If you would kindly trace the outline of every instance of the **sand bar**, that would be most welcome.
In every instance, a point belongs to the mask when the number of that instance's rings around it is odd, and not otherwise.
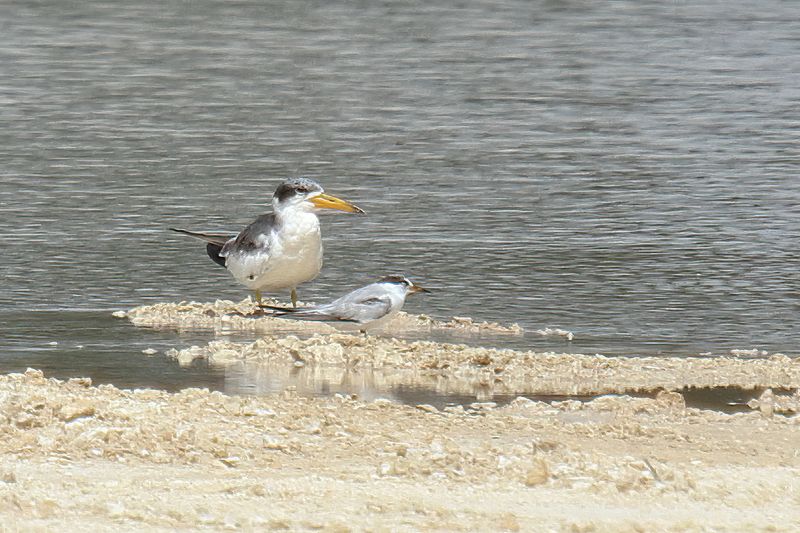
[[[35,370],[0,377],[0,531],[87,531],[261,530],[378,531],[563,531],[576,532],[707,531],[800,531],[800,396],[765,392],[749,413],[728,414],[691,408],[676,390],[688,385],[799,388],[800,363],[785,356],[693,358],[611,358],[592,355],[524,352],[307,329],[303,335],[281,333],[275,319],[213,316],[203,304],[166,304],[167,313],[137,310],[121,314],[139,325],[165,327],[253,328],[263,335],[253,343],[218,341],[168,354],[187,364],[200,357],[220,365],[262,363],[310,369],[331,375],[383,373],[384,379],[435,381],[443,390],[482,390],[496,394],[519,390],[567,394],[596,394],[640,390],[653,391],[655,398],[608,395],[589,401],[543,402],[520,398],[503,405],[485,401],[445,408],[347,396],[306,397],[291,390],[267,396],[233,396],[194,388],[175,393],[150,390],[121,390],[109,385],[94,386],[89,379],[54,380]],[[464,321],[446,327],[474,327]]]
[[[193,529],[225,530],[272,529],[338,531],[385,530],[520,531],[797,531],[800,525],[800,418],[759,413],[728,415],[685,407],[679,394],[663,392],[657,399],[606,397],[589,402],[544,403],[521,399],[500,408],[487,404],[441,411],[427,406],[407,406],[383,400],[364,402],[343,397],[303,398],[290,393],[265,397],[230,396],[191,388],[176,394],[147,390],[127,391],[78,379],[62,382],[33,371],[0,377],[0,520],[7,531],[112,529],[122,531]]]
[[[289,321],[270,317],[250,318],[230,313],[250,314],[254,308],[250,300],[237,303],[231,302],[163,304],[136,308],[120,315],[136,325],[154,327],[206,327],[221,332],[233,330],[253,330],[263,336],[251,344],[217,341],[206,345],[170,351],[168,355],[187,365],[199,357],[220,365],[242,362],[331,367],[352,370],[405,370],[407,379],[435,380],[444,392],[464,392],[480,390],[487,394],[520,394],[524,393],[584,395],[681,389],[685,387],[723,387],[800,389],[800,359],[777,354],[757,357],[607,357],[599,355],[524,351],[487,348],[427,341],[408,341],[382,336],[341,333],[326,324]],[[389,332],[404,333],[447,329],[468,332],[486,331],[518,334],[519,326],[472,322],[467,319],[440,321],[416,315],[404,314],[391,324]]]

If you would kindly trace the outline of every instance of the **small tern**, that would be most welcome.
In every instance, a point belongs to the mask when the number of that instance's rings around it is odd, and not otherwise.
[[[396,315],[402,308],[408,295],[419,292],[430,292],[429,290],[415,284],[403,276],[387,276],[377,282],[357,289],[325,305],[301,308],[289,308],[264,305],[260,307],[273,310],[272,316],[313,321],[325,321],[339,323],[344,326],[349,323],[356,324],[359,330],[366,333],[367,329],[374,329],[383,325]]]
[[[169,229],[206,241],[206,251],[212,260],[229,271],[237,281],[254,291],[256,300],[260,304],[262,291],[274,291],[290,289],[293,307],[297,304],[296,286],[313,279],[319,274],[323,261],[323,250],[318,212],[323,209],[330,209],[353,213],[364,214],[363,210],[351,203],[327,194],[317,182],[307,178],[292,178],[278,186],[272,198],[273,212],[259,217],[236,235],[225,233],[204,233],[175,228]]]

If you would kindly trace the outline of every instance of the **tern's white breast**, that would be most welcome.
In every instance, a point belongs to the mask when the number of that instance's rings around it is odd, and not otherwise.
[[[253,251],[233,254],[227,258],[226,266],[236,279],[252,290],[262,290],[271,291],[295,287],[316,277],[321,270],[323,253],[318,216],[312,213],[294,213],[268,235],[264,236],[268,245],[265,251]]]

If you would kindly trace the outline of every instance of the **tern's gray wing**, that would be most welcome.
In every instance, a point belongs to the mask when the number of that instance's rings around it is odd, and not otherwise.
[[[391,312],[393,307],[393,302],[388,293],[378,284],[372,284],[356,290],[328,304],[316,308],[316,313],[331,316],[338,320],[349,320],[363,323],[376,320],[383,317]]]
[[[373,321],[383,317],[391,311],[392,303],[387,296],[382,298],[378,297],[372,298],[358,302],[353,302],[334,306],[330,304],[314,308],[301,309],[282,315],[288,317],[306,320],[352,322],[363,323]]]
[[[373,321],[381,318],[392,312],[393,302],[389,295],[377,283],[356,290],[328,304],[315,307],[299,308],[272,308],[280,312],[277,316],[306,320],[323,321],[339,321],[363,323]]]
[[[237,235],[236,238],[225,243],[220,252],[219,256],[226,257],[234,253],[251,252],[255,250],[268,251],[268,246],[267,241],[264,236],[269,235],[277,225],[277,221],[274,213],[263,215],[260,216]]]

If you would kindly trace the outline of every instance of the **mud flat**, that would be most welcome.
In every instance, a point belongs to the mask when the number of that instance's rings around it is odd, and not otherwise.
[[[236,302],[161,304],[137,308],[118,314],[139,326],[158,327],[197,327],[212,328],[220,332],[248,329],[263,335],[253,343],[236,343],[222,340],[181,350],[171,350],[167,354],[183,364],[189,364],[196,359],[208,359],[212,364],[225,365],[241,362],[279,364],[349,370],[392,370],[397,378],[433,380],[446,392],[484,391],[486,396],[524,393],[577,395],[674,390],[690,387],[722,387],[800,389],[800,359],[778,354],[755,357],[609,357],[594,355],[509,350],[425,341],[410,341],[381,336],[341,333],[326,324],[291,321],[269,317],[248,317],[255,310],[251,301]],[[455,330],[471,333],[482,331],[507,334],[521,333],[518,326],[474,322],[465,318],[437,321],[424,316],[403,314],[390,325],[389,334],[440,330]]]
[[[33,370],[0,377],[0,521],[4,531],[54,531],[99,530],[138,531],[272,529],[340,531],[362,530],[653,531],[798,531],[800,525],[800,418],[759,411],[734,416],[685,407],[680,394],[665,392],[653,400],[611,395],[585,403],[570,401],[551,404],[520,399],[500,408],[488,403],[438,410],[428,406],[407,406],[383,400],[364,402],[345,397],[305,398],[289,393],[265,397],[230,396],[191,388],[175,394],[149,390],[127,391],[81,379],[58,381]]]
[[[601,394],[648,390],[653,399],[608,394],[586,402],[574,400],[544,402],[518,398],[500,406],[489,400],[439,409],[429,404],[408,405],[382,398],[363,399],[345,395],[306,397],[293,390],[266,396],[233,396],[193,388],[175,393],[150,390],[123,390],[82,379],[57,381],[35,370],[0,377],[0,531],[173,530],[470,531],[799,531],[800,519],[800,396],[796,393],[776,394],[773,390],[795,391],[800,385],[800,362],[784,356],[693,358],[611,358],[589,355],[527,352],[344,334],[312,325],[301,334],[287,334],[276,319],[229,316],[231,303],[165,304],[119,314],[142,326],[170,327],[251,328],[264,334],[254,343],[215,342],[168,354],[185,364],[202,357],[218,365],[267,364],[318,371],[329,376],[383,372],[381,379],[435,384],[443,390],[485,392],[485,398],[516,391],[556,394]],[[681,387],[730,386],[768,388],[748,413],[727,414],[687,406]],[[451,324],[431,322],[423,327],[488,328],[462,319]],[[418,317],[403,317],[400,327],[418,325]]]
[[[268,336],[251,343],[214,342],[181,350],[171,350],[166,354],[187,365],[196,359],[207,359],[214,364],[223,365],[241,362],[295,365],[319,368],[330,367],[352,371],[382,369],[387,376],[392,369],[397,379],[435,381],[443,392],[462,393],[479,390],[487,396],[529,393],[556,395],[588,395],[682,389],[686,387],[708,388],[723,387],[797,389],[800,385],[800,360],[778,355],[756,359],[743,359],[734,357],[684,358],[655,357],[617,358],[593,355],[526,352],[422,341],[411,342],[389,338],[336,333],[314,335],[308,338]]]
[[[327,324],[287,320],[257,315],[259,310],[249,298],[239,302],[220,300],[212,303],[190,302],[166,303],[137,307],[130,310],[116,312],[115,316],[128,319],[134,324],[138,326],[185,328],[211,328],[221,332],[240,330],[278,334],[290,331],[309,332],[336,332],[335,328]],[[388,325],[389,331],[402,331],[406,333],[441,330],[468,333],[483,333],[519,335],[524,331],[516,324],[508,325],[486,322],[476,322],[467,317],[454,317],[448,321],[435,320],[425,315],[414,315],[402,312]],[[264,304],[286,306],[290,304],[273,300],[265,300]],[[301,306],[307,303],[299,302]]]

